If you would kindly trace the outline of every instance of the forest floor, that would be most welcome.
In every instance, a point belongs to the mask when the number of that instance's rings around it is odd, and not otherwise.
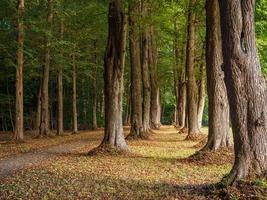
[[[233,150],[225,150],[221,152],[190,158],[201,146],[198,141],[185,141],[186,134],[179,134],[172,126],[165,126],[154,132],[148,140],[127,141],[132,151],[128,154],[103,154],[88,156],[89,151],[99,145],[103,136],[103,130],[91,132],[81,132],[80,134],[61,137],[38,139],[31,139],[20,148],[10,148],[0,155],[0,199],[123,199],[235,199],[265,199],[267,192],[267,183],[264,179],[251,183],[245,183],[239,188],[218,189],[215,185],[226,174],[230,171],[233,160]],[[1,144],[0,150],[8,146],[8,144]]]

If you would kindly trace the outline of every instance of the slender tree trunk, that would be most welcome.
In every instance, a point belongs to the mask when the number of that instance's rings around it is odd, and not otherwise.
[[[187,127],[185,123],[186,119],[186,103],[187,95],[186,97],[187,91],[187,86],[185,78],[185,70],[183,69],[179,79],[178,84],[179,90],[178,88],[179,93],[178,96],[179,96],[177,112],[178,112],[178,126],[180,129],[187,128]]]
[[[41,103],[42,87],[42,77],[40,77],[40,85],[38,93],[37,105],[36,116],[35,128],[36,130],[40,127],[41,115]]]
[[[175,32],[173,44],[173,51],[174,61],[173,70],[174,86],[175,102],[176,100],[174,115],[174,119],[175,127],[179,127],[179,117],[178,113],[179,97],[179,86],[178,82],[179,76],[178,71],[179,73],[179,49],[177,35],[179,34],[178,32],[177,21],[175,21],[174,24],[174,28]]]
[[[16,79],[16,111],[15,130],[15,134],[14,136],[15,140],[21,141],[24,139],[24,135],[23,110],[23,65],[24,60],[23,56],[24,44],[24,25],[23,21],[24,11],[24,0],[19,0],[17,1],[18,19],[18,23],[17,32],[18,30],[17,37],[18,46],[17,53],[17,58]]]
[[[124,122],[125,127],[126,126],[130,125],[131,115],[131,94],[130,85],[127,93],[127,95],[126,110]]]
[[[150,116],[150,127],[153,129],[159,129],[160,125],[158,119],[159,114],[158,93],[159,92],[158,87],[157,65],[157,49],[155,46],[155,39],[153,27],[150,27],[149,42],[149,55],[148,53],[149,61],[150,80],[151,92],[151,97]]]
[[[51,134],[49,124],[49,81],[50,61],[51,58],[50,53],[51,40],[52,30],[53,8],[53,0],[47,0],[47,9],[48,11],[47,22],[49,29],[47,33],[46,34],[46,38],[45,57],[45,63],[43,69],[43,74],[42,79],[43,77],[42,84],[41,103],[41,117],[39,131],[39,136],[41,137],[45,135],[49,135]]]
[[[187,139],[194,139],[199,132],[198,125],[198,93],[196,81],[195,76],[195,65],[194,61],[195,57],[195,39],[196,35],[195,24],[195,13],[194,9],[196,4],[196,0],[190,0],[188,14],[188,29],[186,57],[186,68],[188,84],[187,85],[187,96],[188,110],[187,108],[188,116],[188,134]]]
[[[74,53],[72,56],[73,61],[72,62],[72,122],[73,134],[74,134],[78,133],[78,129],[77,114],[77,74],[76,59]]]
[[[148,46],[149,34],[147,26],[145,25],[144,29],[142,32],[142,66],[143,86],[143,129],[144,133],[148,133],[150,130],[150,114],[151,96],[150,77],[149,70],[148,53],[149,49]],[[142,3],[142,10],[143,18],[146,17],[147,13],[146,2],[143,0]]]
[[[222,181],[226,184],[233,184],[240,180],[250,177],[266,175],[267,169],[267,113],[266,90],[265,80],[262,74],[256,47],[255,28],[254,16],[255,8],[255,0],[220,0],[221,21],[222,33],[223,61],[223,68],[225,75],[225,80],[230,107],[230,111],[234,138],[235,162],[230,174]]]
[[[92,115],[93,121],[93,130],[97,130],[98,129],[97,118],[97,77],[96,79],[97,75],[97,56],[96,52],[97,50],[96,41],[94,41],[94,47],[95,53],[94,57],[95,69],[95,76],[93,86],[94,90],[93,95],[93,108],[92,112],[93,116]]]
[[[206,146],[201,150],[217,150],[223,147],[228,147],[230,144],[230,133],[229,112],[228,97],[227,99],[226,87],[224,81],[224,76],[223,72],[221,68],[222,62],[222,57],[220,25],[220,16],[219,5],[218,0],[206,0],[206,11],[207,15],[206,24],[206,64],[207,82],[209,105],[209,127],[208,140]]]
[[[130,3],[129,8],[129,24],[130,28],[129,33],[130,47],[131,69],[131,104],[132,108],[131,119],[131,129],[130,133],[127,138],[135,139],[136,138],[142,138],[143,136],[143,132],[142,109],[142,75],[141,71],[140,48],[140,43],[139,30],[138,32],[139,27],[137,23],[138,18],[137,17],[140,12],[139,10],[140,8],[140,2],[139,0],[135,0]]]
[[[58,65],[57,74],[57,135],[62,135],[64,131],[63,130],[63,77],[62,68],[63,56],[63,52],[61,52],[61,62],[59,66]],[[63,41],[64,37],[64,24],[63,20],[61,20],[60,25],[60,33],[61,41]]]
[[[206,78],[205,67],[205,63],[204,63],[205,58],[204,47],[203,49],[203,54],[201,59],[200,72],[200,78],[198,90],[198,121],[198,125],[199,131],[202,127],[202,122],[205,105],[206,93]]]
[[[123,78],[125,59],[126,42],[127,28],[127,19],[124,11],[123,4],[122,0],[111,0],[109,6],[109,13],[108,17],[109,27],[108,41],[105,54],[104,65],[105,106],[105,133],[102,145],[106,145],[117,148],[123,150],[128,150],[128,146],[125,140],[123,132],[122,117],[122,107],[123,85]]]

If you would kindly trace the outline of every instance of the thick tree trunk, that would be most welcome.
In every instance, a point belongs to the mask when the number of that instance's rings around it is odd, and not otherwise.
[[[109,6],[109,19],[108,17],[109,24],[109,28],[108,41],[105,56],[104,62],[104,66],[105,106],[105,134],[101,145],[106,145],[117,148],[123,150],[128,150],[128,146],[125,140],[123,132],[122,119],[122,107],[123,85],[123,78],[125,59],[126,40],[127,28],[127,19],[123,8],[123,4],[122,0],[111,0]]]
[[[223,72],[221,68],[222,62],[222,57],[220,25],[220,16],[219,5],[218,0],[206,0],[206,11],[207,15],[206,24],[206,64],[207,81],[209,109],[209,127],[208,140],[206,146],[201,150],[217,150],[223,147],[228,147],[230,144],[230,136],[229,109],[228,100],[226,91],[226,87],[224,81],[224,76]]]
[[[205,57],[204,48],[203,50],[203,55],[201,60],[200,73],[200,77],[198,91],[198,125],[199,131],[202,127],[202,122],[205,105],[206,93],[206,79],[205,66],[204,61]]]
[[[143,136],[143,131],[142,110],[142,76],[141,71],[140,48],[140,40],[139,33],[138,29],[139,29],[137,22],[138,18],[137,17],[140,11],[139,12],[140,6],[140,2],[139,0],[135,0],[130,3],[129,8],[129,29],[130,27],[129,33],[130,47],[131,69],[131,104],[132,108],[131,117],[131,129],[130,133],[127,138],[142,138]]]
[[[72,130],[74,134],[78,133],[78,129],[77,114],[77,74],[76,59],[74,53],[72,57],[73,58],[72,69],[72,126],[73,130]]]
[[[16,79],[16,111],[15,130],[15,134],[14,136],[15,140],[22,141],[24,138],[24,133],[23,112],[23,65],[24,60],[23,56],[24,44],[24,25],[23,21],[24,9],[24,0],[18,0],[17,3],[18,17],[17,38],[18,45],[17,54],[17,58]]]
[[[195,77],[195,65],[194,61],[195,57],[195,39],[196,35],[195,24],[195,13],[194,9],[196,4],[196,0],[190,0],[188,14],[188,33],[187,40],[186,61],[186,71],[188,83],[187,86],[187,96],[188,110],[187,108],[188,116],[188,134],[187,139],[194,139],[199,132],[198,123],[198,90]]]
[[[255,0],[220,0],[221,21],[222,33],[223,59],[223,69],[225,73],[225,80],[230,107],[230,111],[234,137],[235,161],[234,165],[229,175],[225,177],[224,182],[228,184],[236,183],[237,181],[258,175],[266,175],[267,169],[267,116],[266,87],[264,78],[262,74],[256,48],[255,29],[254,15],[255,5]]]
[[[150,114],[151,96],[150,77],[149,70],[148,53],[149,49],[148,46],[149,34],[147,25],[146,24],[142,33],[142,66],[143,86],[143,129],[144,133],[148,133],[150,130]],[[145,1],[142,1],[142,10],[143,18],[145,18],[147,14],[147,10],[146,6],[147,6]]]
[[[49,29],[46,34],[46,38],[45,57],[45,63],[43,69],[43,75],[41,100],[41,117],[39,131],[39,136],[41,137],[45,135],[49,135],[51,134],[49,124],[49,81],[50,61],[51,58],[50,53],[51,40],[52,30],[53,8],[53,0],[47,0],[47,11],[48,9],[47,23],[49,27]]]
[[[153,27],[150,27],[149,42],[149,55],[148,53],[149,61],[150,80],[151,92],[151,97],[150,116],[150,127],[153,129],[159,129],[160,125],[159,123],[158,116],[161,115],[157,112],[159,112],[158,91],[159,92],[158,88],[158,84],[157,65],[157,53],[158,55],[157,49],[155,45],[155,39]]]
[[[58,67],[57,72],[57,135],[62,135],[64,131],[63,130],[63,79],[62,68],[63,56],[63,52],[61,52],[61,62]],[[60,25],[60,33],[61,41],[63,41],[64,37],[64,24],[63,20],[61,20]]]

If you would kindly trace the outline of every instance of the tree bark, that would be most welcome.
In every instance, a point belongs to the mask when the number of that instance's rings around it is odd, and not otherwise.
[[[130,125],[131,121],[130,123],[131,119],[131,90],[129,85],[128,90],[126,94],[127,94],[126,110],[124,122],[125,127],[126,126]]]
[[[205,56],[205,52],[204,54],[205,49],[203,47],[203,52],[201,60],[200,69],[200,77],[198,91],[198,125],[199,131],[202,127],[202,122],[205,105],[206,93],[206,83],[205,62],[204,64]]]
[[[158,84],[157,65],[157,54],[158,54],[155,42],[155,39],[153,27],[150,27],[149,36],[149,55],[148,53],[149,61],[150,80],[151,92],[151,97],[150,116],[150,127],[153,129],[159,129],[160,125],[160,121],[158,120],[159,112],[159,101],[158,97],[159,97],[158,93],[159,91]]]
[[[15,128],[15,132],[14,139],[20,141],[24,140],[24,133],[23,112],[23,70],[24,60],[23,56],[24,56],[23,52],[24,48],[24,24],[23,20],[24,12],[24,0],[18,0],[17,3],[18,17],[17,38],[18,45],[17,54],[17,58],[16,79],[16,113]]]
[[[267,114],[266,89],[265,80],[262,74],[256,47],[255,28],[254,16],[255,8],[255,0],[220,0],[222,42],[223,52],[223,68],[225,75],[225,80],[230,107],[230,111],[232,123],[234,139],[235,159],[234,165],[230,173],[223,181],[226,184],[232,184],[237,182],[242,179],[250,177],[266,175],[267,169]]]
[[[72,122],[73,134],[74,134],[78,133],[78,129],[77,114],[77,74],[76,59],[74,53],[72,56],[73,61],[72,62]]]
[[[52,29],[53,9],[53,0],[47,0],[47,6],[48,14],[47,18],[48,30],[46,34],[45,59],[45,63],[43,69],[43,74],[42,79],[43,77],[42,84],[41,103],[41,117],[39,131],[39,136],[41,137],[45,135],[49,135],[51,134],[49,124],[49,81],[50,61],[51,57],[50,54]]]
[[[140,46],[139,27],[137,23],[140,6],[140,1],[138,0],[133,0],[129,5],[129,29],[130,52],[131,68],[131,104],[132,108],[131,117],[131,129],[130,133],[127,138],[135,139],[144,137],[143,136],[143,132],[142,109],[142,78],[141,69],[140,50]]]
[[[57,135],[62,135],[64,131],[63,130],[63,75],[62,68],[63,56],[63,52],[61,52],[61,60],[57,70]],[[61,20],[60,25],[60,38],[62,42],[64,38],[64,24],[63,20]]]
[[[149,34],[147,25],[144,25],[144,29],[142,32],[142,66],[143,86],[143,130],[145,134],[149,132],[150,130],[150,114],[151,96],[150,78],[149,69],[148,54],[149,48],[148,46]],[[146,2],[143,0],[142,3],[142,12],[143,18],[145,18],[147,14]]]
[[[187,139],[194,139],[199,132],[198,123],[198,93],[196,81],[195,76],[195,65],[194,61],[195,57],[195,39],[196,35],[195,24],[195,13],[194,8],[196,4],[196,0],[190,0],[189,4],[188,17],[188,31],[187,39],[186,60],[186,71],[188,83],[187,86],[187,96],[188,110],[187,108],[188,116],[188,134]]]
[[[108,18],[109,28],[108,41],[105,54],[104,63],[104,72],[105,114],[105,133],[104,138],[102,142],[102,146],[106,145],[117,148],[121,150],[128,150],[128,146],[125,140],[123,132],[122,119],[122,107],[123,85],[123,78],[125,59],[126,40],[127,30],[127,19],[124,11],[123,4],[122,0],[111,0],[109,6],[109,13]]]
[[[178,126],[180,129],[187,128],[186,125],[186,111],[187,111],[186,107],[187,91],[187,87],[185,73],[185,69],[183,69],[181,73],[180,77],[178,81],[178,85],[179,89],[178,88],[179,93],[178,96],[179,98],[178,103],[177,107],[178,106],[177,110],[178,114]]]
[[[213,150],[215,151],[223,147],[229,147],[230,143],[230,134],[229,111],[229,107],[225,84],[224,81],[224,76],[223,72],[221,68],[222,62],[222,55],[220,25],[220,16],[219,5],[218,0],[206,0],[206,11],[207,15],[206,24],[206,59],[207,87],[208,91],[209,113],[209,127],[208,140],[206,146],[201,150]]]

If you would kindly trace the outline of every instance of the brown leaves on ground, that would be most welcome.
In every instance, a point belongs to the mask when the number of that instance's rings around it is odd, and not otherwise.
[[[107,153],[105,148],[103,153],[99,152],[91,157],[87,155],[89,150],[93,149],[99,145],[103,136],[103,133],[97,133],[87,132],[84,137],[88,137],[92,142],[76,148],[72,153],[68,154],[59,155],[55,158],[46,161],[34,168],[26,169],[19,173],[11,177],[0,180],[0,199],[110,199],[125,199],[129,200],[146,199],[166,199],[170,200],[181,199],[223,199],[223,190],[219,190],[214,186],[225,174],[229,173],[231,166],[231,162],[219,161],[219,155],[209,155],[218,160],[213,161],[206,156],[203,158],[205,163],[201,164],[201,158],[196,158],[192,165],[186,158],[196,153],[199,150],[193,146],[198,142],[190,141],[185,141],[186,134],[178,134],[176,130],[172,127],[162,127],[161,130],[155,130],[151,140],[146,140],[128,141],[131,151],[129,155],[122,154],[115,152]],[[234,196],[227,196],[233,199],[239,199]]]

